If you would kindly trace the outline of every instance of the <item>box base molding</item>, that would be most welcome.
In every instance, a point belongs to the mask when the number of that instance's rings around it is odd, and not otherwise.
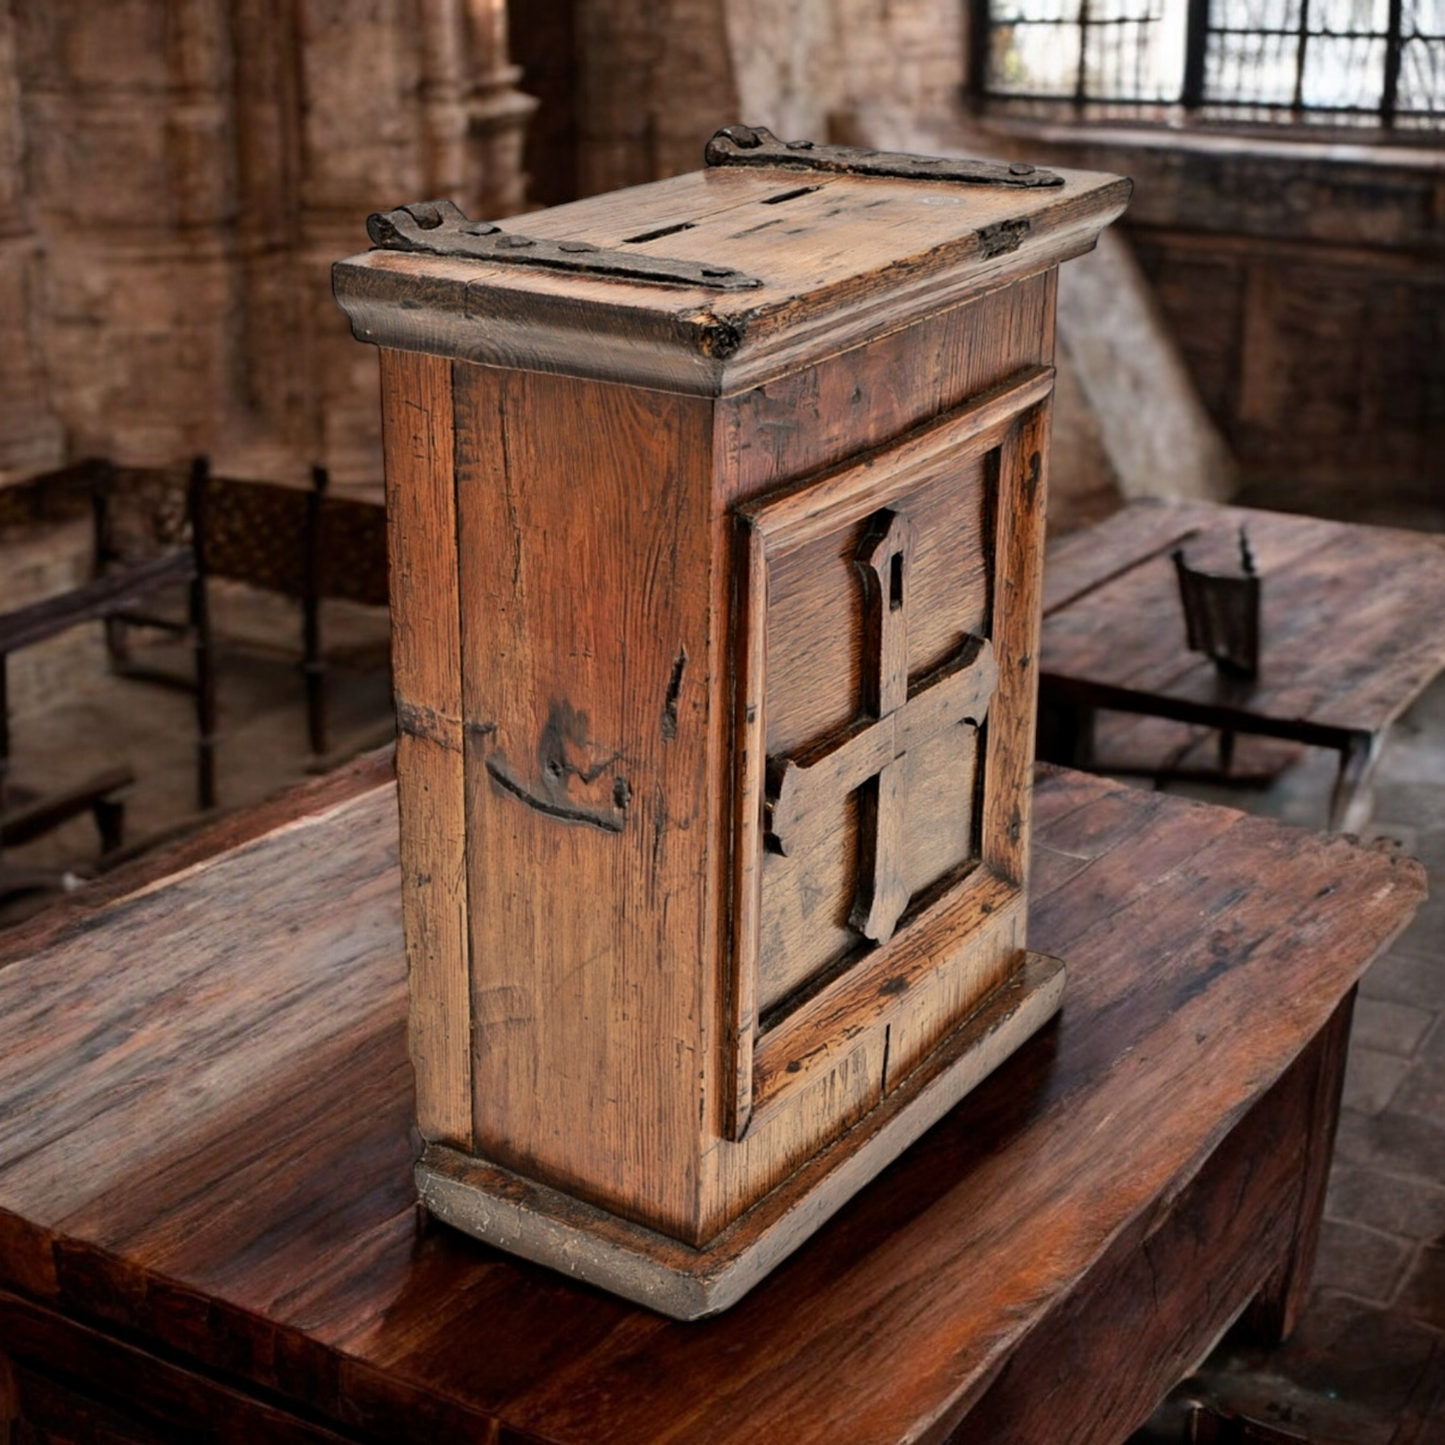
[[[500,1249],[542,1264],[680,1320],[700,1319],[732,1306],[832,1216],[853,1195],[1052,1018],[1061,1004],[1066,970],[1058,959],[1029,952],[1014,973],[949,1037],[868,1115],[782,1182],[704,1246],[695,1248],[492,1163],[441,1145],[427,1145],[415,1169],[421,1200],[433,1216]]]

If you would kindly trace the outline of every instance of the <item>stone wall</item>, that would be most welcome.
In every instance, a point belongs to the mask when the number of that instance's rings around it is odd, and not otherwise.
[[[947,120],[956,114],[964,63],[963,10],[952,0],[751,0],[510,0],[511,22],[529,87],[542,97],[542,107],[527,155],[536,195],[549,204],[695,169],[707,139],[720,126],[734,122],[766,125],[784,138],[847,139],[858,109],[894,108]]]
[[[1440,458],[1445,448],[1445,153],[1416,146],[1337,143],[1059,127],[991,131],[981,142],[1057,163],[1131,174],[1136,190],[1124,224],[1207,409],[1232,447],[1244,486],[1299,508],[1365,516],[1379,497],[1431,508],[1437,521],[1445,516]]]
[[[31,470],[96,451],[135,463],[164,463],[207,450],[221,467],[264,475],[298,475],[310,460],[326,461],[344,483],[380,477],[375,355],[353,341],[329,294],[330,263],[367,245],[363,223],[369,211],[435,195],[449,195],[474,214],[507,215],[523,205],[519,146],[531,102],[516,91],[501,0],[106,0],[0,0],[0,150],[0,301],[23,322],[21,343],[0,364],[0,470]]]

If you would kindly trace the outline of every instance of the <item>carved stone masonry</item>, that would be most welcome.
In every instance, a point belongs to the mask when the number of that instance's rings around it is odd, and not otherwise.
[[[908,750],[963,722],[981,726],[997,684],[997,669],[990,641],[970,634],[953,657],[909,687],[907,621],[914,532],[906,517],[886,509],[876,515],[855,556],[865,593],[864,693],[862,715],[852,724],[796,756],[768,759],[768,841],[786,856],[802,826],[823,801],[860,789],[859,880],[849,924],[868,938],[880,944],[891,938],[910,898],[901,867],[907,806],[902,763]]]

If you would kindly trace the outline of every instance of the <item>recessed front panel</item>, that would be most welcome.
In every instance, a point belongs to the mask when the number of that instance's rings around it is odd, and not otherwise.
[[[1009,717],[990,722],[1000,675],[994,648],[999,507],[1015,499],[1021,479],[1001,474],[1004,441],[1017,417],[1048,394],[1049,373],[1036,370],[875,454],[745,507],[740,514],[739,690],[734,938],[734,1137],[841,1055],[861,1033],[902,1011],[916,1033],[916,995],[946,971],[973,968],[985,993],[1017,947],[1019,881],[989,867],[986,830],[1008,816],[1007,807],[986,807],[991,781],[984,761],[986,728],[1012,726]],[[974,1001],[974,989],[948,990],[948,1009]]]
[[[978,728],[987,712],[986,696],[972,707],[953,707],[928,679],[943,676],[963,703],[954,675],[970,638],[984,638],[988,629],[988,466],[976,457],[950,475],[896,497],[891,505],[773,560],[769,566],[766,629],[766,757],[779,787],[789,778],[807,790],[806,803],[794,802],[788,827],[769,827],[764,851],[758,1005],[764,1016],[841,963],[865,941],[850,921],[860,888],[912,898],[968,862],[976,839],[975,783]],[[879,699],[880,684],[901,678],[916,696]]]

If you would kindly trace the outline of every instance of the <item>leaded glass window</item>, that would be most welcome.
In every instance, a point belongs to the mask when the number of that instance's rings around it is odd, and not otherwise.
[[[1207,119],[1321,121],[1417,129],[1438,127],[1445,114],[1445,0],[975,0],[974,83],[976,94],[1011,103],[1070,103],[1106,111],[1180,106]]]

